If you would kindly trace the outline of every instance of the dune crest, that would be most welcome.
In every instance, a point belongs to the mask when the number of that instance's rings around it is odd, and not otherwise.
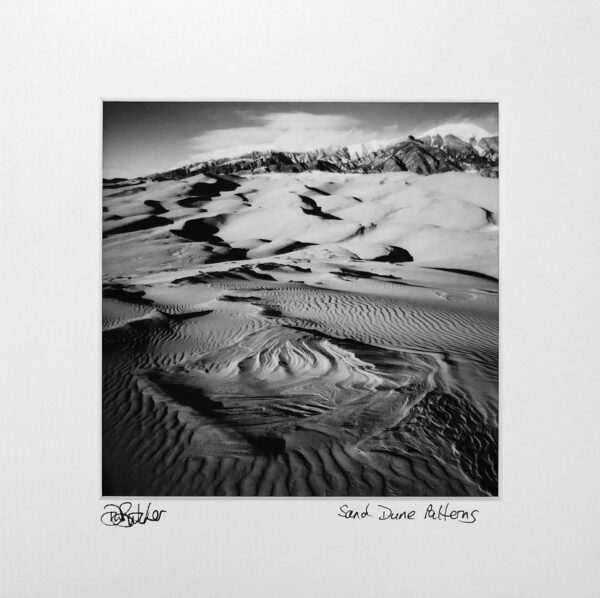
[[[105,495],[251,496],[489,496],[497,494],[498,382],[498,180],[460,171],[426,176],[405,172],[362,174],[308,172],[221,177],[201,174],[178,180],[140,180],[107,185],[104,201],[103,306],[103,491]]]

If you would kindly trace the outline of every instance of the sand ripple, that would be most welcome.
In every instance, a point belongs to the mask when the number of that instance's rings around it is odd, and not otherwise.
[[[164,347],[189,347],[194,328],[193,322],[178,324],[149,320],[137,323],[136,334],[127,333],[129,348],[120,343],[118,366],[115,362],[105,381],[106,430],[120,428],[121,434],[110,442],[117,450],[107,455],[120,487],[136,494],[233,495],[483,495],[496,493],[496,434],[485,408],[457,388],[450,365],[441,355],[398,351],[275,324],[255,331],[248,327],[246,335],[233,345],[190,356],[187,351],[163,354]],[[136,476],[118,480],[119,469],[136,461]],[[169,464],[169,483],[151,472]],[[124,353],[137,365],[129,373]],[[139,438],[136,444],[126,444],[124,438]],[[151,337],[151,347],[144,343]],[[125,389],[123,379],[130,379]]]
[[[103,494],[123,496],[491,496],[498,492],[498,331],[497,226],[486,221],[486,210],[497,211],[496,183],[471,177],[420,177],[403,173],[342,177],[324,174],[266,176],[234,181],[196,177],[181,181],[149,181],[131,190],[107,190],[104,201],[103,398]]]

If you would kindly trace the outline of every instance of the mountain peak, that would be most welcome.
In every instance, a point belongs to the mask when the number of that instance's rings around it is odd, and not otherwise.
[[[472,123],[446,123],[430,129],[416,136],[417,138],[433,137],[437,135],[443,138],[449,135],[456,137],[461,140],[467,142],[474,138],[478,140],[483,138],[492,136],[490,132],[483,128]]]

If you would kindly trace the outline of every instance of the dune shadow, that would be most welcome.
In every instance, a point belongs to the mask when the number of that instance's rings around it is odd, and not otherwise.
[[[315,187],[307,186],[309,185],[304,185],[306,189],[317,193],[321,195],[328,196],[332,195],[331,194],[325,191]]]
[[[103,237],[107,237],[119,234],[141,231],[173,224],[173,220],[160,216],[153,215],[148,217],[116,228],[103,234]]]
[[[123,285],[115,283],[103,288],[102,293],[103,298],[119,300],[128,303],[142,305],[153,305],[154,302],[144,297],[145,292],[141,290],[135,291],[129,290]]]
[[[378,262],[397,263],[410,262],[414,261],[413,256],[406,250],[400,247],[392,246],[391,249],[387,255],[377,257],[372,260]]]
[[[328,213],[323,212],[316,202],[307,196],[299,195],[304,205],[309,207],[301,207],[303,212],[308,215],[315,216],[328,220],[341,220],[341,218]]]
[[[442,271],[454,273],[472,277],[479,278],[498,283],[498,278],[480,272],[462,269],[451,268],[435,267],[428,267],[429,269]]]
[[[205,176],[215,179],[215,183],[199,182],[192,184],[185,197],[177,202],[181,207],[191,208],[198,207],[225,192],[233,191],[241,185],[231,180],[213,175],[205,174]]]
[[[220,427],[231,430],[234,434],[243,439],[251,448],[255,454],[265,454],[274,455],[284,453],[286,448],[285,440],[280,437],[268,435],[255,435],[248,432],[243,424],[236,420],[237,416],[229,412],[223,401],[215,400],[207,396],[202,388],[195,386],[191,386],[182,382],[168,379],[160,373],[149,373],[148,379],[166,393],[171,400],[182,406],[190,409],[201,418],[208,418]]]
[[[201,218],[186,221],[181,229],[172,229],[171,232],[176,235],[189,240],[197,242],[217,243],[218,244],[223,242],[221,238],[215,235],[219,230],[218,227],[210,223],[209,219]]]

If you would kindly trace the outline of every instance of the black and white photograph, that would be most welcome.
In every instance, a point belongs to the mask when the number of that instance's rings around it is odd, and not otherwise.
[[[499,152],[497,103],[283,102],[142,102],[108,101],[103,104],[102,303],[102,492],[108,496],[314,496],[493,497],[498,495],[498,324]]]
[[[597,0],[399,0],[282,2],[278,0],[105,0],[101,2],[5,0],[0,3],[0,233],[2,415],[0,425],[0,598],[598,598],[600,540],[593,510],[600,495],[597,372],[600,336],[598,262],[600,252],[598,183],[600,4]]]

